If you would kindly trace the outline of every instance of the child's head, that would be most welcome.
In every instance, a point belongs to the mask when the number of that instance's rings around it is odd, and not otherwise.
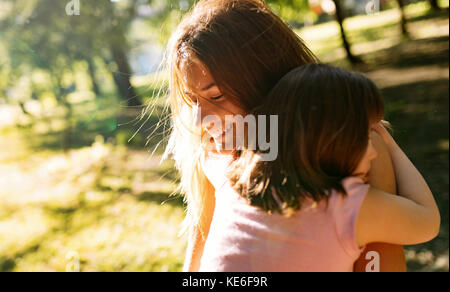
[[[308,195],[317,201],[328,197],[328,191],[334,189],[344,193],[341,183],[342,179],[349,176],[358,176],[366,180],[371,161],[377,156],[370,140],[370,129],[372,124],[380,121],[384,114],[384,103],[379,91],[372,81],[360,74],[321,64],[309,64],[294,69],[282,78],[269,94],[266,103],[254,112],[259,115],[278,115],[278,158],[274,161],[260,161],[258,151],[245,150],[241,158],[237,161],[231,171],[230,176],[235,188],[254,205],[259,206],[269,212],[282,209],[270,193],[272,187],[277,191],[277,195],[287,208],[296,210],[300,207],[302,198]]]

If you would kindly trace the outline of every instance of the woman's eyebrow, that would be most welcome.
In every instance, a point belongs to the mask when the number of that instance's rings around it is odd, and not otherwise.
[[[213,83],[210,84],[202,89],[200,90],[202,91],[206,91],[215,86],[217,85],[213,82]]]
[[[215,86],[217,85],[214,82],[201,89],[202,93],[204,91],[206,91],[210,89]],[[192,92],[190,90],[186,89],[184,91],[185,94],[192,94]]]

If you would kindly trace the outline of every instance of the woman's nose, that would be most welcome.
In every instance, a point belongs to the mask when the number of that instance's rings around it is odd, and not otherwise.
[[[216,112],[214,108],[209,104],[204,102],[197,102],[193,107],[194,120],[195,126],[199,127],[206,128],[210,127],[212,122],[216,122],[214,121],[219,117],[216,117]]]
[[[220,120],[217,116],[211,113],[206,109],[206,110],[199,104],[193,105],[194,124],[195,127],[200,127],[204,129],[207,129],[211,127]]]

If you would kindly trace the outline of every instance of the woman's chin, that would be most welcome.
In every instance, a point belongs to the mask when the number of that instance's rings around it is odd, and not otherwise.
[[[367,174],[354,174],[354,176],[360,178],[362,180],[363,180],[364,183],[368,183],[370,179],[369,173],[365,173]]]
[[[369,183],[370,179],[370,178],[369,174],[367,174],[363,176],[362,179],[366,184]]]

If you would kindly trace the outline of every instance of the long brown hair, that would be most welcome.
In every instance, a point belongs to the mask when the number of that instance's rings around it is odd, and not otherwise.
[[[212,187],[202,171],[200,160],[205,151],[201,147],[201,134],[188,127],[192,124],[192,110],[186,102],[189,98],[184,92],[186,85],[183,80],[182,64],[200,62],[209,70],[221,92],[234,103],[249,112],[255,107],[261,105],[270,90],[282,76],[294,68],[304,64],[317,62],[316,58],[303,42],[278,16],[273,13],[263,0],[205,0],[198,2],[186,16],[173,34],[169,43],[166,59],[170,75],[169,79],[170,101],[173,128],[165,155],[172,154],[181,175],[180,191],[184,194],[188,209],[183,231],[194,226],[199,227],[203,234],[208,227],[204,215],[214,195]]]
[[[270,213],[277,212],[289,215],[300,209],[304,198],[309,197],[317,202],[328,198],[331,190],[336,190],[345,195],[346,193],[341,184],[342,179],[352,175],[365,153],[368,145],[370,124],[381,120],[384,114],[384,104],[381,94],[373,82],[361,74],[322,64],[308,64],[293,70],[283,77],[268,95],[267,102],[253,111],[254,115],[278,115],[278,158],[273,161],[260,161],[260,151],[246,150],[234,164],[229,173],[234,188],[253,205],[257,206]]]

